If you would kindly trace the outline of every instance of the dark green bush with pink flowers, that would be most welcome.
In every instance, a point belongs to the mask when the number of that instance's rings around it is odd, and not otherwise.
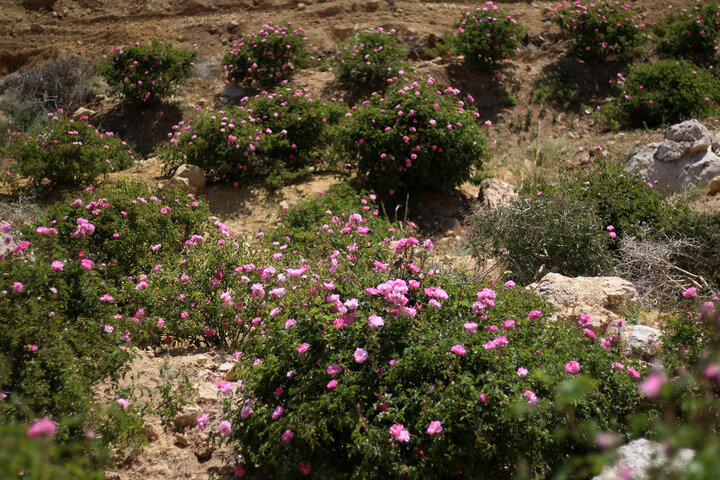
[[[466,6],[460,19],[454,26],[456,34],[448,39],[452,50],[455,55],[462,55],[466,66],[472,69],[480,71],[490,71],[498,69],[504,60],[511,58],[516,54],[526,34],[521,24],[506,11],[491,2],[486,2],[481,6],[474,9]]]
[[[658,42],[658,50],[662,53],[667,55],[705,60],[712,58],[715,53],[716,45],[720,32],[720,6],[713,2],[702,2],[698,1],[695,5],[688,8],[677,7],[670,9],[668,14],[663,21],[658,22],[655,28],[655,32]]]
[[[720,99],[720,89],[716,78],[709,70],[684,60],[659,60],[653,63],[635,65],[630,68],[626,78],[619,74],[615,81],[616,95],[601,107],[606,125],[614,129],[621,128],[649,128],[677,123],[687,119],[708,117],[717,112]]]
[[[129,168],[135,160],[134,154],[127,144],[111,132],[104,132],[88,123],[87,118],[74,120],[61,113],[50,113],[45,126],[36,132],[16,132],[8,146],[2,153],[6,154],[14,161],[8,172],[2,176],[2,181],[15,188],[19,188],[23,179],[27,180],[31,186],[68,187],[76,187],[94,181],[101,175]]]
[[[523,469],[535,478],[546,478],[567,459],[570,451],[576,454],[594,449],[594,436],[556,441],[554,435],[565,427],[568,414],[594,432],[610,429],[627,434],[629,419],[645,405],[637,389],[638,371],[621,364],[616,332],[608,331],[602,341],[580,326],[545,319],[552,310],[542,298],[513,284],[495,285],[459,275],[440,274],[426,268],[428,246],[411,237],[401,239],[391,251],[394,261],[372,270],[356,268],[354,261],[339,255],[336,270],[311,263],[303,280],[293,283],[287,294],[301,301],[302,308],[284,308],[265,322],[265,333],[246,343],[236,369],[244,383],[226,403],[233,427],[228,438],[243,446],[239,469],[253,479],[271,475],[300,479],[309,473],[317,478],[437,478],[449,475],[461,478],[515,478]],[[584,385],[582,392],[568,401],[577,381]]]
[[[191,76],[197,52],[175,47],[171,42],[163,42],[156,39],[147,44],[138,42],[113,48],[94,63],[95,67],[111,87],[115,89],[122,102],[126,104],[145,107],[159,102],[177,92],[180,83]]]
[[[612,60],[628,61],[638,52],[644,40],[644,31],[645,25],[635,18],[629,4],[611,0],[589,3],[579,0],[572,2],[565,0],[554,9],[553,16],[553,21],[569,39],[569,45],[568,50],[570,55],[590,62],[602,62]]]
[[[343,103],[320,100],[307,90],[288,88],[279,89],[272,93],[263,93],[243,101],[242,105],[228,111],[203,110],[198,112],[194,119],[172,127],[175,131],[170,143],[159,151],[167,173],[171,173],[182,163],[191,163],[200,167],[211,180],[235,180],[245,183],[254,179],[264,179],[268,186],[276,188],[310,172],[327,168],[335,163],[332,150],[333,126],[340,121],[347,110]]]
[[[24,238],[46,254],[63,261],[78,258],[86,258],[101,266],[104,278],[117,280],[132,275],[145,273],[168,257],[174,255],[193,234],[202,234],[208,227],[209,211],[207,203],[173,188],[162,192],[154,192],[143,183],[122,181],[86,191],[77,196],[68,196],[22,227]]]
[[[487,135],[480,130],[476,122],[477,113],[471,108],[472,98],[462,100],[455,96],[458,92],[449,87],[443,91],[437,86],[434,79],[430,78],[425,82],[407,82],[395,85],[384,95],[376,94],[364,101],[352,111],[338,137],[350,164],[357,166],[359,178],[382,197],[387,198],[397,193],[397,202],[404,201],[404,193],[422,190],[449,191],[470,178],[472,167],[479,168],[489,155]]]
[[[286,26],[272,25],[263,25],[259,32],[246,34],[231,47],[225,54],[222,61],[223,67],[229,80],[236,83],[257,88],[268,89],[290,79],[296,71],[311,66],[315,58],[311,52],[312,46],[308,43],[303,28],[294,28],[290,22]]]
[[[381,91],[392,85],[393,81],[399,76],[401,71],[406,67],[407,49],[398,42],[394,35],[394,29],[387,33],[381,28],[367,29],[349,38],[340,44],[339,50],[332,59],[333,72],[337,79],[345,85],[360,89]]]

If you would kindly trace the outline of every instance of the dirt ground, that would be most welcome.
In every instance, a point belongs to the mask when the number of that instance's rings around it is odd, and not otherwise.
[[[150,111],[123,111],[102,89],[88,107],[95,111],[91,123],[123,136],[145,159],[127,171],[113,174],[112,178],[131,177],[159,186],[165,182],[159,161],[151,155],[155,146],[166,138],[172,126],[188,116],[194,105],[213,105],[226,84],[220,63],[223,52],[243,33],[255,31],[263,24],[291,23],[306,29],[308,37],[322,55],[329,55],[335,43],[366,27],[394,28],[403,42],[410,47],[413,69],[423,76],[434,76],[441,84],[452,85],[475,97],[482,118],[494,123],[486,130],[495,143],[493,160],[487,166],[496,178],[515,183],[528,175],[550,175],[562,169],[580,168],[590,163],[593,146],[602,146],[607,154],[623,157],[634,149],[661,138],[663,132],[603,132],[589,113],[538,103],[532,81],[560,63],[563,49],[555,27],[548,25],[549,13],[556,1],[498,2],[526,25],[530,34],[527,45],[498,79],[466,72],[457,61],[427,55],[428,48],[453,27],[464,1],[361,0],[58,0],[50,10],[25,9],[20,1],[0,0],[0,76],[39,64],[55,56],[72,53],[94,58],[115,46],[156,37],[191,48],[196,44],[199,52],[196,73],[180,95],[161,109]],[[208,452],[206,435],[194,427],[181,434],[164,430],[157,418],[151,419],[151,443],[116,466],[107,476],[115,480],[231,478],[226,460],[237,453],[226,448]],[[203,193],[214,213],[235,231],[256,232],[269,227],[281,202],[292,204],[338,181],[333,175],[319,175],[272,193],[260,185],[236,188],[226,184],[209,185]],[[231,353],[186,351],[169,354],[142,353],[125,383],[152,388],[162,381],[159,374],[161,364],[186,373],[199,393],[194,398],[198,409],[210,414],[212,423],[221,420],[221,400],[214,383],[225,378],[220,365],[232,361]],[[413,212],[426,233],[435,237],[440,251],[438,259],[463,268],[476,268],[462,247],[464,215],[471,209],[479,188],[468,182],[452,196],[427,196],[421,199],[422,212]],[[301,72],[295,81],[323,96],[342,96],[331,73],[317,68]],[[607,89],[606,79],[622,66],[611,65],[602,71],[575,64],[578,81],[599,93]],[[652,24],[667,10],[667,0],[636,0],[631,6],[645,24]],[[720,208],[720,194],[706,199],[705,208]],[[720,131],[720,121],[716,118],[705,122],[712,131]],[[552,152],[553,164],[542,163],[540,152]],[[677,7],[696,3],[688,0],[672,2]],[[508,102],[508,94],[515,98],[515,106]]]

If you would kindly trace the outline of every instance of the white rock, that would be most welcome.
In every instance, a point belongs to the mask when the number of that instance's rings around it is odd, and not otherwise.
[[[694,186],[701,188],[708,186],[711,180],[720,175],[720,142],[713,140],[707,128],[696,120],[689,120],[669,127],[665,133],[665,140],[660,143],[651,143],[644,147],[631,158],[626,167],[627,171],[638,171],[644,179],[650,182],[657,188],[667,193],[675,193],[684,191]]]
[[[205,188],[206,182],[205,174],[202,169],[194,165],[188,164],[184,164],[177,169],[173,176],[168,182],[168,186],[177,186],[188,192],[192,192],[194,194],[198,194]]]
[[[618,277],[568,277],[555,273],[548,273],[537,283],[530,285],[526,288],[533,290],[550,301],[558,310],[554,318],[576,323],[581,315],[589,315],[592,323],[590,328],[600,334],[604,334],[609,325],[621,320],[618,314],[619,307],[626,302],[630,304],[636,303],[638,299],[638,293],[634,286],[628,281]]]
[[[654,467],[663,466],[668,460],[660,444],[641,438],[619,448],[617,461],[613,465],[605,467],[600,475],[596,476],[592,480],[617,480],[628,478],[627,473],[631,473],[632,480],[649,480],[649,471]],[[664,474],[668,474],[673,471],[677,473],[685,471],[696,453],[689,449],[682,449],[678,453],[663,470]],[[671,478],[670,474],[662,478]]]
[[[507,205],[512,203],[516,200],[518,196],[512,185],[503,181],[496,179],[488,178],[481,181],[478,197],[481,206],[488,210],[493,210],[501,206]]]
[[[661,331],[655,328],[643,325],[636,325],[632,328],[632,332],[626,346],[626,348],[629,352],[634,353],[651,354],[655,348],[651,347],[653,343],[658,343],[662,333]]]

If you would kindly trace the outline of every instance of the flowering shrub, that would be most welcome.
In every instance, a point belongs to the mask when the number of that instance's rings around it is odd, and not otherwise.
[[[178,86],[183,80],[189,78],[194,68],[194,61],[198,52],[175,48],[171,42],[164,43],[154,39],[150,44],[133,43],[114,48],[95,62],[98,72],[104,77],[108,84],[116,89],[123,103],[144,106],[161,101],[177,92]]]
[[[397,230],[380,212],[375,202],[376,196],[372,194],[366,197],[365,192],[357,193],[347,182],[331,186],[328,190],[295,205],[290,206],[277,214],[278,222],[271,231],[267,232],[268,240],[289,244],[293,250],[305,256],[329,254],[337,250],[350,252],[359,246],[347,243],[347,234],[354,230],[352,226],[358,226],[365,239],[362,243],[375,249],[386,249],[385,240],[395,232],[405,232],[401,226],[397,226]],[[339,231],[339,235],[326,235],[335,231]],[[369,253],[381,254],[373,251]]]
[[[381,28],[367,29],[344,41],[332,60],[333,72],[338,80],[346,85],[362,89],[384,90],[403,70],[407,56],[407,50],[395,39],[394,30],[386,32]]]
[[[92,190],[87,191],[78,198],[68,197],[62,202],[55,205],[23,227],[24,238],[37,248],[59,261],[67,261],[78,258],[89,260],[101,266],[104,278],[116,280],[138,272],[146,272],[166,257],[175,253],[191,235],[204,233],[210,213],[206,203],[174,190],[156,194],[141,182],[120,182]]]
[[[697,58],[712,58],[715,52],[715,46],[720,34],[720,6],[711,2],[697,2],[694,7],[671,10],[664,20],[658,23],[654,31],[658,38],[658,50],[663,53],[674,56]]]
[[[102,466],[103,450],[97,440],[84,439],[73,442],[57,442],[59,427],[53,420],[43,418],[30,424],[18,423],[5,423],[0,425],[0,477],[9,479],[22,478],[51,478],[55,480],[102,480],[106,478]]]
[[[508,266],[516,278],[526,283],[536,280],[549,271],[571,276],[592,276],[601,272],[610,264],[610,254],[608,248],[609,239],[600,220],[585,203],[561,196],[537,192],[510,205],[490,211],[479,209],[472,215],[470,245],[475,255],[483,259],[495,257],[502,253],[509,257]]]
[[[236,369],[244,381],[231,398],[226,433],[243,447],[240,470],[252,476],[274,475],[292,479],[311,474],[319,478],[437,478],[449,474],[470,478],[513,478],[521,462],[540,478],[564,460],[567,449],[559,448],[550,433],[567,422],[555,402],[557,391],[577,377],[595,379],[590,393],[574,401],[574,419],[595,421],[598,428],[618,429],[641,404],[635,380],[628,372],[611,368],[620,350],[605,341],[608,352],[576,326],[542,319],[550,310],[544,300],[523,289],[477,282],[422,269],[427,248],[410,236],[398,241],[393,260],[381,270],[363,270],[340,255],[335,272],[310,264],[305,275],[285,294],[302,300],[303,316],[288,306],[266,322],[265,333],[246,343]],[[580,451],[592,447],[576,440],[563,447]]]
[[[602,107],[604,112],[606,122],[611,128],[626,127],[652,127],[679,122],[691,118],[702,118],[713,114],[717,109],[717,104],[720,99],[720,89],[717,84],[717,79],[708,71],[684,60],[660,60],[652,64],[639,64],[631,67],[626,79],[620,73],[615,81],[617,95]]]
[[[373,188],[382,195],[426,189],[444,191],[450,190],[468,179],[473,166],[479,167],[483,158],[488,157],[487,136],[478,129],[474,119],[478,116],[464,101],[453,98],[457,91],[449,88],[443,92],[438,90],[433,79],[429,78],[427,83],[408,83],[383,95],[376,94],[356,108],[348,119],[339,139],[352,163],[356,161],[360,176]]]
[[[339,121],[346,109],[341,103],[319,100],[306,90],[283,88],[273,93],[262,93],[245,101],[234,111],[199,111],[193,120],[176,125],[169,145],[160,150],[160,155],[165,165],[165,173],[170,173],[183,163],[191,163],[202,168],[210,179],[247,181],[263,177],[269,186],[277,187],[311,171],[320,169],[331,164],[331,126]]]
[[[461,18],[454,26],[457,33],[449,39],[452,51],[456,55],[463,55],[465,64],[470,68],[481,71],[491,71],[498,68],[502,61],[512,57],[518,51],[525,33],[521,24],[505,11],[491,1],[485,2],[482,7],[471,8],[465,7]]]
[[[584,60],[596,62],[603,62],[611,59],[628,60],[633,56],[643,41],[643,30],[645,25],[634,20],[628,4],[610,0],[587,4],[579,0],[573,2],[565,1],[556,7],[555,11],[551,13],[554,21],[570,38],[569,51],[571,55]]]
[[[106,285],[98,268],[85,268],[89,265],[79,258],[61,259],[54,257],[47,258],[32,245],[24,245],[26,249],[0,259],[0,316],[3,320],[0,324],[0,391],[4,397],[0,401],[0,421],[16,420],[23,421],[45,416],[56,418],[77,416],[86,421],[94,404],[92,386],[107,378],[118,379],[132,355],[121,346],[126,345],[125,330],[119,323],[116,328],[105,328],[108,323],[116,324],[112,317],[116,312],[114,305],[103,300],[102,295],[113,293],[112,287]]]
[[[125,169],[131,166],[135,158],[133,153],[123,141],[109,132],[103,132],[89,124],[86,118],[75,121],[60,113],[48,115],[49,119],[44,128],[34,135],[15,132],[6,152],[15,162],[1,179],[15,188],[19,186],[19,177],[26,177],[35,187],[46,181],[50,187],[63,186],[78,186],[96,179],[99,175]]]
[[[291,78],[296,70],[310,66],[314,58],[310,53],[305,32],[302,28],[291,29],[293,24],[289,23],[286,27],[277,25],[264,25],[258,33],[246,34],[231,47],[225,54],[223,58],[223,67],[230,81],[260,88],[269,88]]]

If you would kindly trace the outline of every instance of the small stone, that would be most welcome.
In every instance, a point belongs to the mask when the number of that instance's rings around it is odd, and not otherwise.
[[[368,1],[365,6],[368,11],[376,11],[378,8],[379,10],[380,5],[379,1]]]
[[[710,181],[708,185],[708,193],[712,195],[713,194],[720,192],[720,176],[716,176],[718,177],[715,177],[711,180]]]
[[[232,21],[227,24],[226,28],[229,33],[233,34],[240,28],[240,24],[236,21]]]
[[[223,373],[228,372],[232,370],[234,366],[234,363],[229,362],[225,362],[218,367],[218,371]]]
[[[39,24],[37,23],[33,23],[32,25],[31,23],[30,32],[33,34],[41,34],[44,32],[44,28]]]
[[[143,433],[148,441],[151,442],[156,441],[159,437],[158,435],[152,427],[148,426],[143,430]]]
[[[632,330],[632,332],[627,344],[627,350],[632,353],[643,354],[647,355],[651,354],[654,349],[652,345],[659,342],[662,332],[657,329],[643,325],[635,325]]]
[[[217,403],[218,397],[218,391],[217,386],[209,383],[202,383],[195,386],[198,392],[197,399],[198,403],[208,404],[212,404]]]
[[[181,448],[186,448],[189,444],[189,442],[187,438],[183,435],[179,434],[175,434],[173,444]]]
[[[305,10],[307,6],[306,4],[301,2],[297,4],[297,9],[303,11],[301,10]]]
[[[206,355],[197,355],[195,358],[195,363],[199,366],[205,365],[209,360],[209,357]]]
[[[173,419],[173,423],[176,427],[181,428],[191,428],[197,425],[197,420],[201,412],[199,408],[195,407],[186,407],[180,414],[176,415]]]
[[[191,192],[194,194],[198,194],[205,188],[206,182],[204,171],[200,168],[194,165],[189,164],[185,164],[178,167],[178,168],[173,176],[168,182],[168,186],[177,186],[187,192]]]
[[[198,460],[205,460],[211,457],[214,451],[214,447],[206,445],[200,445],[194,449],[194,453]]]

